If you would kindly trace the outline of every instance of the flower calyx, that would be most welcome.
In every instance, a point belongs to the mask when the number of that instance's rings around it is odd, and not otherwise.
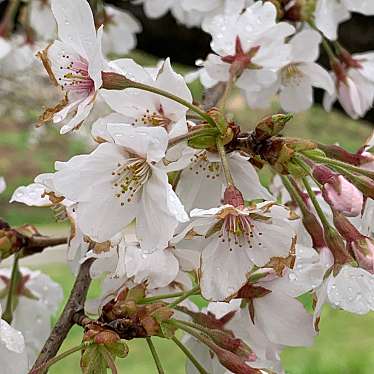
[[[246,69],[257,69],[262,68],[252,62],[253,57],[256,55],[260,48],[260,46],[253,47],[246,53],[243,48],[240,38],[237,35],[235,43],[235,53],[232,55],[228,55],[221,58],[223,62],[231,64],[230,70],[230,74],[234,77],[238,76]]]
[[[161,301],[150,304],[137,304],[145,297],[145,285],[140,285],[132,289],[126,289],[119,294],[116,299],[109,301],[103,308],[103,312],[100,321],[104,322],[106,326],[112,329],[123,339],[129,340],[135,338],[143,338],[153,336],[159,336],[164,337],[162,323],[170,319],[174,313],[167,305],[167,303]]]

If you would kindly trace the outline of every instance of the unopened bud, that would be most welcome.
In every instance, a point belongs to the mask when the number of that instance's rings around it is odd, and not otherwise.
[[[350,256],[346,248],[344,241],[337,231],[333,227],[325,228],[324,238],[328,247],[331,251],[334,257],[334,262],[341,265],[345,264],[350,261]]]
[[[362,176],[362,175],[359,176],[352,174],[346,176],[355,187],[360,191],[361,191],[364,196],[369,198],[374,199],[374,180],[366,176]]]
[[[350,243],[350,246],[360,267],[368,271],[374,275],[374,240],[368,237],[362,236],[361,238],[354,241]]]
[[[259,374],[262,372],[247,365],[246,362],[252,361],[252,359],[245,359],[229,351],[223,349],[217,346],[212,349],[216,355],[220,363],[227,369],[233,373],[240,374]],[[254,354],[253,362],[256,358]]]
[[[324,152],[327,157],[337,160],[342,161],[355,166],[359,166],[362,162],[365,162],[366,157],[364,157],[360,154],[356,153],[357,154],[353,154],[347,151],[343,148],[337,145],[329,145],[319,144],[319,148]]]
[[[334,224],[336,228],[342,236],[348,243],[353,241],[363,236],[361,234],[357,229],[341,212],[335,211],[333,210],[333,218]]]
[[[359,215],[362,209],[363,203],[363,196],[359,189],[357,188],[344,177],[341,175],[333,172],[327,167],[323,165],[319,165],[313,168],[313,175],[315,179],[323,185],[322,190],[322,195],[325,201],[334,209],[348,216],[353,217]]]
[[[355,59],[346,49],[340,47],[337,55],[340,60],[349,68],[362,69],[363,66],[362,65],[359,60]]]
[[[289,113],[290,114],[277,114],[267,117],[263,119],[257,124],[255,129],[254,134],[256,141],[261,142],[279,134],[284,128],[287,123],[293,118],[293,114]]]
[[[233,353],[234,353],[243,358],[250,360],[255,356],[249,346],[244,343],[241,339],[237,338],[225,331],[219,330],[211,330],[208,334],[211,339],[220,347]]]
[[[330,60],[330,64],[332,69],[334,72],[338,82],[343,82],[341,83],[347,84],[347,72],[344,66],[337,58]]]
[[[318,250],[326,246],[326,244],[324,240],[323,229],[320,223],[316,217],[316,216],[309,212],[304,212],[302,221],[306,230],[307,230],[312,239],[314,249]]]
[[[340,213],[334,211],[334,222],[335,226],[344,238],[348,243],[349,247],[352,251],[357,262],[358,262],[359,266],[372,273],[374,273],[374,240],[363,235],[358,231],[354,225],[352,225],[350,221]]]

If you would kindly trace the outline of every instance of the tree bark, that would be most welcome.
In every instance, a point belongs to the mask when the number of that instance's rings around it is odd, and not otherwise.
[[[83,310],[91,280],[89,272],[92,262],[93,264],[94,259],[89,259],[82,264],[70,294],[69,298],[59,319],[54,327],[41,352],[34,364],[30,372],[36,370],[47,362],[52,358],[55,357],[70,330],[75,323],[74,318],[75,314]]]

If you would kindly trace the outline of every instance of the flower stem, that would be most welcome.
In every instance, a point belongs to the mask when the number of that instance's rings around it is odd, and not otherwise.
[[[225,148],[222,139],[218,137],[216,143],[218,152],[220,156],[222,167],[225,175],[226,181],[228,186],[234,186],[234,182],[230,170],[227,157]]]
[[[189,297],[199,292],[201,287],[197,286],[195,287],[189,291],[186,292],[176,300],[168,305],[169,308],[172,308],[178,305],[183,301]]]
[[[325,229],[326,229],[330,228],[330,224],[327,219],[317,199],[315,194],[310,185],[306,177],[303,177],[302,180],[305,187],[311,200],[316,211],[321,221],[321,222]]]
[[[192,328],[187,326],[183,323],[182,322],[177,320],[172,319],[164,322],[180,329],[192,336],[207,346],[214,351],[216,350],[216,345],[207,337],[200,334]]]
[[[28,373],[31,374],[37,374],[41,373],[46,372],[48,368],[49,368],[56,363],[61,360],[76,352],[80,351],[86,348],[91,344],[93,343],[89,342],[85,342],[77,346],[72,348],[51,359],[41,366],[38,367],[33,369]]]
[[[142,300],[137,303],[139,304],[145,304],[160,300],[167,299],[184,296],[187,293],[183,291],[180,292],[177,292],[169,294],[163,294],[157,295],[150,297],[145,298]],[[189,290],[188,292],[190,292]]]
[[[235,76],[234,78],[233,74],[230,74],[230,77],[227,83],[226,83],[224,92],[220,100],[219,101],[217,106],[221,109],[225,109],[227,102],[227,100],[230,95],[233,85],[235,81]]]
[[[303,214],[304,215],[308,213],[308,208],[306,204],[293,184],[290,180],[289,177],[283,176],[281,176],[281,177],[283,184],[292,197],[295,201],[301,210]]]
[[[103,72],[102,75],[103,80],[103,84],[102,88],[112,90],[122,90],[128,88],[133,88],[138,89],[149,92],[165,97],[178,103],[188,108],[192,111],[199,115],[202,119],[209,123],[211,126],[216,127],[216,124],[213,118],[204,111],[197,106],[169,92],[163,90],[149,85],[133,81],[120,74],[110,72]]]
[[[208,125],[197,125],[196,128],[193,129],[187,133],[176,137],[169,140],[168,147],[170,148],[177,144],[181,142],[189,139],[200,134],[207,126]]]
[[[20,276],[19,267],[18,265],[22,250],[16,253],[15,252],[14,258],[11,275],[9,288],[7,298],[5,310],[3,314],[2,319],[3,319],[10,324],[12,323],[13,317],[14,297],[16,292],[17,286]]]
[[[154,345],[150,337],[146,337],[146,340],[157,368],[159,374],[165,374],[164,370],[162,366],[161,362]]]
[[[332,159],[325,157],[319,156],[317,155],[305,154],[305,156],[315,161],[320,162],[320,163],[329,165],[334,166],[342,167],[346,169],[368,177],[372,179],[374,179],[374,172],[346,163],[342,161]]]
[[[178,339],[174,336],[175,337],[172,337],[173,342],[179,347],[186,356],[192,363],[200,374],[208,374],[208,373],[197,360],[184,344]]]

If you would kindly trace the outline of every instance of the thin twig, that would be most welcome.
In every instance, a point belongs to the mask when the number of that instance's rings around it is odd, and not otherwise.
[[[42,252],[45,248],[53,247],[66,244],[68,243],[68,238],[66,237],[58,237],[54,238],[54,237],[39,236],[35,236],[28,239],[27,245],[23,252],[23,257]]]
[[[74,324],[73,318],[76,313],[84,309],[84,306],[91,280],[89,272],[90,267],[94,259],[89,259],[81,265],[80,269],[69,297],[64,309],[59,319],[53,329],[33,367],[30,372],[31,374],[33,369],[37,368],[43,365],[55,356],[65,339],[70,330]]]
[[[186,346],[178,339],[174,336],[175,337],[172,337],[173,342],[179,347],[186,356],[192,363],[200,374],[209,374],[197,360]]]
[[[146,340],[150,350],[155,363],[159,374],[165,374],[161,362],[154,345],[150,337],[146,337]]]

